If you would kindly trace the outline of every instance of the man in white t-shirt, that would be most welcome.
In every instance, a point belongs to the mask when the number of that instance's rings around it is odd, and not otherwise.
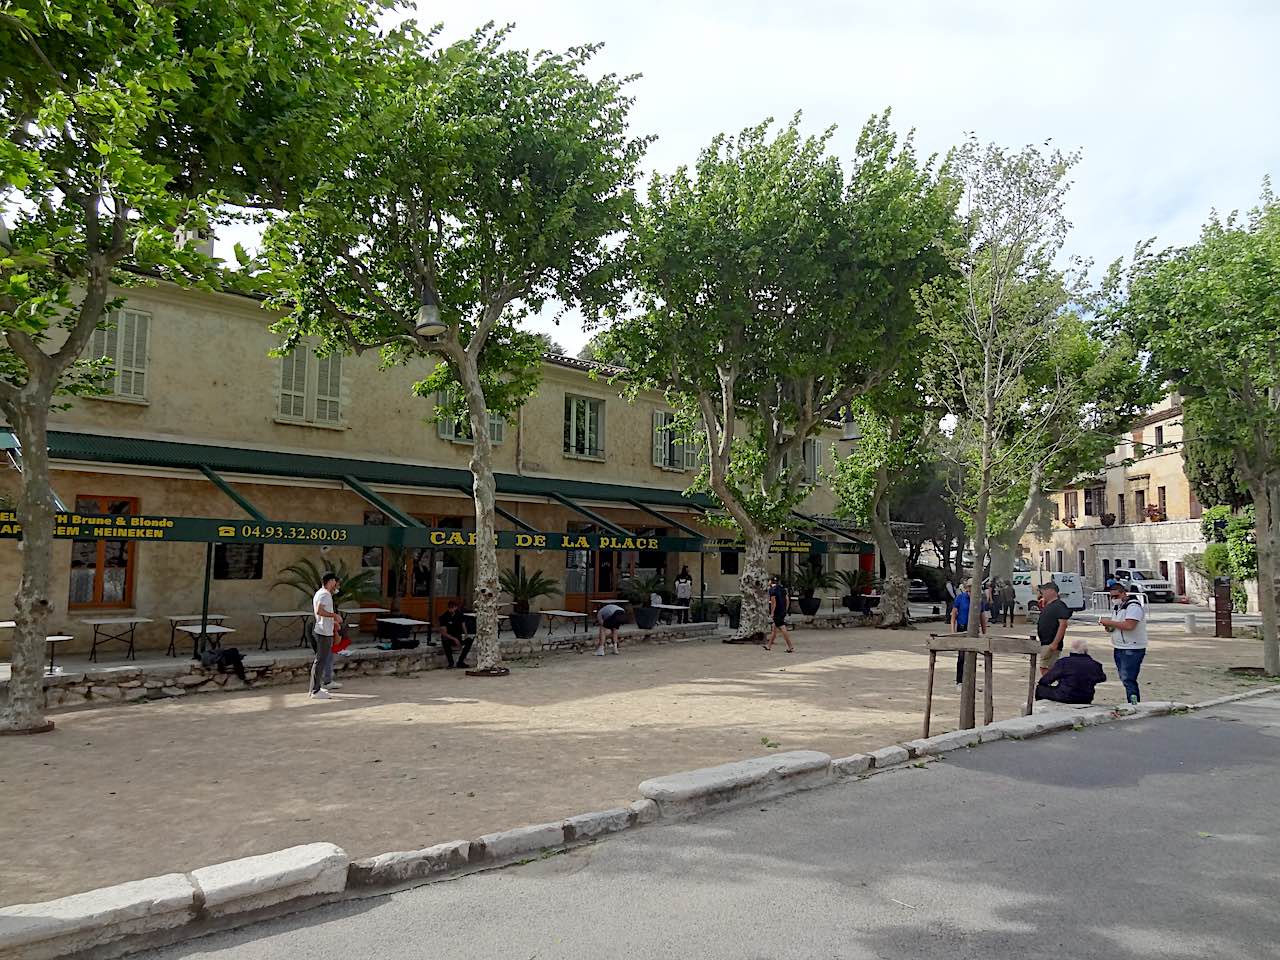
[[[343,623],[341,615],[335,610],[334,597],[339,588],[338,578],[331,570],[322,574],[322,584],[313,597],[315,653],[311,674],[310,697],[314,699],[328,699],[330,695],[324,685],[326,680],[331,678],[332,666],[332,646],[334,638]]]
[[[1113,649],[1113,655],[1119,677],[1124,686],[1128,702],[1137,704],[1141,699],[1138,677],[1148,644],[1147,627],[1145,620],[1145,607],[1137,597],[1130,595],[1124,582],[1117,582],[1110,585],[1109,592],[1112,603],[1113,617],[1101,618],[1099,622],[1109,633]]]

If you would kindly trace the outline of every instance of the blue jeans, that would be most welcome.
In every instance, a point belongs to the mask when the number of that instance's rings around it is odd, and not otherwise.
[[[1135,703],[1141,701],[1138,677],[1146,651],[1145,647],[1135,649],[1113,649],[1113,655],[1119,678],[1124,685],[1127,701]]]

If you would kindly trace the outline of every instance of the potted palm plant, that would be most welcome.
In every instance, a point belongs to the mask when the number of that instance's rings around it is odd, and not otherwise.
[[[380,572],[372,569],[364,569],[354,572],[340,558],[335,564],[322,559],[322,565],[317,565],[308,558],[301,558],[278,571],[278,579],[268,588],[272,590],[283,586],[298,591],[305,599],[305,606],[310,607],[312,598],[321,585],[320,580],[324,571],[332,570],[339,579],[340,587],[334,598],[335,608],[345,603],[365,603],[381,598],[380,586],[376,579]]]
[[[503,570],[500,575],[501,589],[510,596],[512,605],[510,619],[513,633],[517,638],[528,639],[534,636],[541,623],[542,613],[530,610],[531,603],[540,598],[558,595],[561,591],[559,584],[544,575],[538,570],[528,573],[522,570]]]
[[[651,606],[651,597],[655,594],[661,595],[666,588],[665,581],[659,576],[654,574],[643,577],[633,577],[624,582],[622,594],[632,605],[636,626],[641,629],[652,629],[658,621],[659,611]]]
[[[736,595],[725,598],[724,605],[728,619],[728,625],[730,629],[737,630],[740,626],[742,599],[740,595]]]
[[[861,569],[853,570],[838,570],[834,572],[834,581],[844,586],[845,594],[841,601],[848,611],[860,610],[862,604],[861,595],[872,584],[872,576],[870,571]]]
[[[803,615],[812,616],[817,613],[821,605],[821,598],[815,597],[816,591],[830,588],[834,582],[833,576],[819,568],[807,565],[801,567],[794,580],[794,587],[800,593],[798,604]]]
[[[694,598],[690,605],[690,621],[697,623],[709,622],[716,618],[717,604],[712,601],[698,598]]]

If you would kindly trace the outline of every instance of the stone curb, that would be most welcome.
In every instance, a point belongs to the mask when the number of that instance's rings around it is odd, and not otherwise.
[[[639,790],[644,797],[655,802],[662,818],[683,818],[749,801],[754,801],[821,785],[832,781],[831,756],[817,751],[793,751],[654,778],[640,783]]]

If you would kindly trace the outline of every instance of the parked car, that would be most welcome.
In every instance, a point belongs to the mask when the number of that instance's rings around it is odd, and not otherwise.
[[[913,578],[909,580],[908,598],[910,602],[927,602],[931,599],[928,587],[923,579]]]
[[[1175,601],[1175,594],[1169,581],[1150,569],[1128,568],[1119,568],[1114,572],[1114,577],[1128,586],[1130,593],[1143,595],[1147,601],[1170,602]]]

